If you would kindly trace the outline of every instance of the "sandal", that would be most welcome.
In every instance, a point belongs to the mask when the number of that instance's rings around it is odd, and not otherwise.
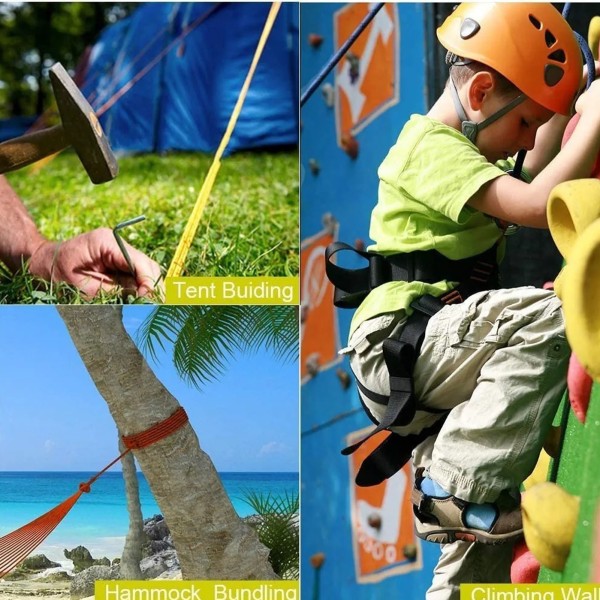
[[[436,543],[451,543],[457,541],[478,542],[486,544],[498,544],[515,541],[523,536],[521,509],[519,505],[506,508],[495,505],[497,515],[491,527],[487,530],[474,528],[467,525],[465,518],[466,509],[471,504],[451,495],[443,498],[439,498],[425,495],[420,488],[423,478],[424,468],[419,468],[416,473],[415,482],[411,497],[415,516],[416,533],[419,538]]]

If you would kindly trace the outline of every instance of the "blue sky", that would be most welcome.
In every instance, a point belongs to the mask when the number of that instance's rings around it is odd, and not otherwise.
[[[55,308],[42,306],[2,306],[0,313],[0,471],[94,471],[102,468],[117,456],[117,432],[107,407],[84,367]],[[225,374],[216,382],[205,384],[200,392],[180,380],[170,360],[164,355],[159,364],[149,363],[155,374],[186,409],[203,449],[208,453],[219,471],[298,471],[298,362],[282,363],[261,348],[252,354],[233,357]],[[124,323],[130,334],[136,330],[153,307],[133,305],[124,308]]]

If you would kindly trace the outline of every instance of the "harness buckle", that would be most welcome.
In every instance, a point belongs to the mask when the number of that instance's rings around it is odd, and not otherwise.
[[[457,287],[446,294],[439,299],[445,304],[463,303],[464,299]]]

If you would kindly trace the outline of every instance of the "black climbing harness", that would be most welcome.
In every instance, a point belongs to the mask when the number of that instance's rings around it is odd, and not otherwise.
[[[446,305],[461,302],[473,293],[498,287],[497,244],[478,256],[457,261],[450,260],[433,250],[383,256],[376,253],[359,251],[344,243],[336,242],[328,247],[326,253],[326,274],[335,287],[334,304],[341,308],[356,308],[374,288],[391,281],[418,281],[426,283],[435,283],[445,280],[459,283],[453,290],[438,298],[428,295],[422,296],[411,304],[412,312],[400,333],[383,341],[383,354],[390,377],[390,396],[385,396],[368,389],[357,379],[361,400],[368,415],[377,427],[366,437],[341,452],[346,455],[351,454],[373,435],[392,426],[408,425],[416,414],[416,400],[413,387],[413,373],[429,319]],[[363,462],[356,477],[356,483],[361,486],[376,485],[397,472],[410,458],[414,448],[429,437],[438,433],[449,411],[428,411],[440,413],[437,421],[417,434],[399,435],[392,432]],[[302,95],[301,106],[305,103],[382,7],[384,3],[377,3],[345,43],[311,83]],[[459,100],[451,78],[453,101],[463,124],[463,133],[472,140],[478,131],[513,108],[524,99],[520,96],[488,120],[478,124],[469,122]],[[367,260],[368,265],[361,269],[344,269],[331,260],[337,253],[349,250]],[[581,36],[575,32],[588,66],[587,89],[593,80],[595,68],[591,51]],[[364,403],[362,396],[387,408],[380,422],[373,416]],[[520,150],[510,175],[520,179],[526,151]],[[515,231],[518,226],[495,221],[507,236]],[[566,20],[570,6],[567,2],[562,14]]]
[[[425,283],[436,283],[444,280],[459,282],[456,287],[440,297],[425,295],[411,303],[412,312],[399,334],[391,336],[383,342],[383,355],[389,374],[390,396],[381,395],[367,388],[355,376],[360,393],[359,397],[367,414],[376,426],[367,436],[342,451],[346,455],[351,454],[376,433],[394,426],[408,425],[414,419],[417,408],[417,400],[414,395],[413,372],[424,338],[429,319],[446,305],[461,302],[473,293],[498,287],[497,244],[478,256],[460,260],[450,260],[434,250],[403,253],[385,256],[376,253],[357,250],[342,242],[335,242],[326,249],[326,274],[335,287],[334,305],[344,308],[356,308],[374,288],[392,281],[419,281]],[[375,485],[394,474],[409,460],[413,449],[428,437],[439,432],[448,411],[422,409],[439,415],[437,421],[417,434],[401,436],[392,432],[363,462],[356,477],[357,484],[363,486]],[[358,269],[343,268],[333,262],[334,256],[343,251],[349,251],[367,260],[368,266]],[[363,396],[385,407],[384,416],[378,421],[363,402]]]
[[[454,297],[459,294],[462,300],[476,291],[491,288],[483,286],[490,284],[494,286],[498,283],[497,249],[496,245],[481,254],[461,260],[451,260],[434,250],[399,253],[386,256],[373,252],[358,250],[343,242],[335,242],[327,247],[325,255],[327,278],[335,285],[334,304],[339,308],[357,308],[371,291],[382,284],[394,281],[415,281],[434,284],[444,280],[458,282],[460,286],[446,295]],[[334,257],[342,251],[350,252],[366,260],[369,265],[359,269],[342,268],[333,262]],[[444,304],[451,303],[451,299],[440,298]]]

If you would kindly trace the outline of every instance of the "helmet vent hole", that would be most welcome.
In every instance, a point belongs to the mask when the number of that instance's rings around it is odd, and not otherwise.
[[[548,30],[545,33],[545,41],[548,48],[552,47],[556,42],[556,39],[554,35]]]
[[[550,54],[548,58],[558,62],[565,63],[566,61],[566,57],[565,53],[562,49],[558,49]]]
[[[529,15],[529,19],[536,29],[540,30],[542,29],[542,25],[541,22],[532,15]]]
[[[562,78],[564,74],[564,70],[560,67],[556,65],[552,64],[545,66],[544,75],[544,79],[547,86],[552,87],[559,83]]]
[[[480,29],[480,25],[474,20],[470,18],[466,18],[461,25],[460,31],[460,35],[463,40],[469,39],[474,36]]]

